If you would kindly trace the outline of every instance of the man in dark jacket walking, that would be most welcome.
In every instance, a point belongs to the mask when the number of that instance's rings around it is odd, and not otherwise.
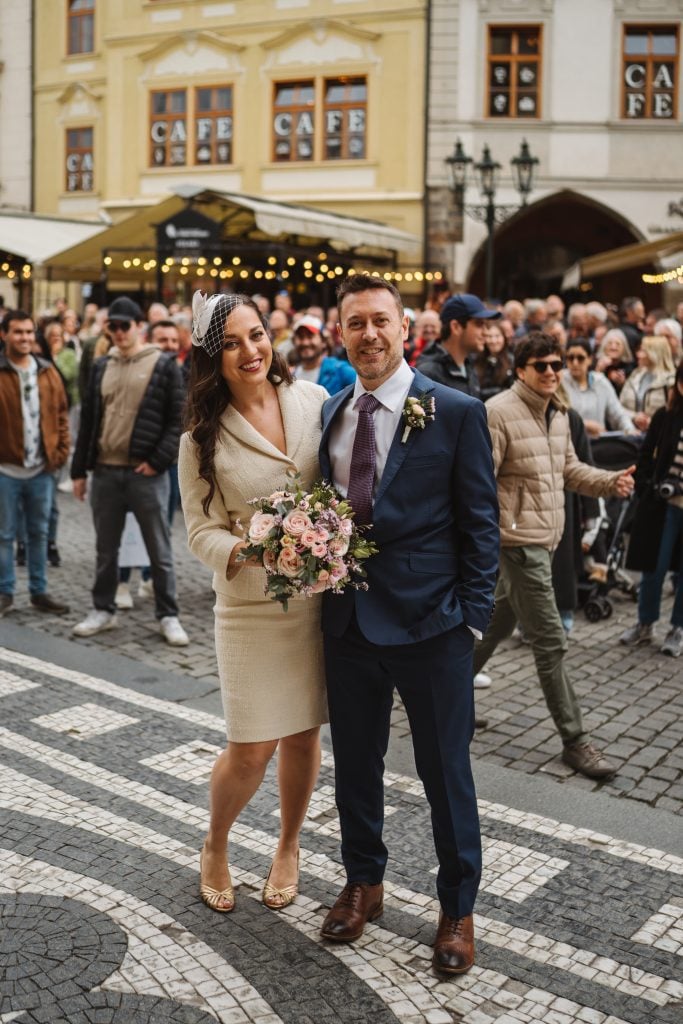
[[[80,429],[71,469],[75,497],[85,498],[87,471],[92,471],[90,498],[97,541],[96,577],[92,593],[94,608],[72,631],[78,636],[89,636],[116,627],[115,596],[118,580],[118,553],[127,511],[135,513],[150,560],[157,616],[163,636],[170,645],[185,646],[189,640],[179,621],[167,510],[169,497],[168,467],[177,458],[183,401],[182,375],[173,354],[144,343],[138,329],[143,318],[139,305],[125,296],[115,299],[110,306],[106,328],[114,343],[109,354],[94,363],[82,409]]]
[[[437,382],[478,398],[480,394],[478,378],[471,364],[471,358],[484,350],[486,323],[492,319],[499,319],[501,314],[494,310],[488,309],[478,297],[464,292],[448,298],[440,310],[441,328],[441,338],[427,348],[417,362],[417,367],[424,375]]]

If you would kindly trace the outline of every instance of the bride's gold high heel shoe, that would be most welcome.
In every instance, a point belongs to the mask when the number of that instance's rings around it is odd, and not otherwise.
[[[200,853],[200,881],[199,890],[202,901],[211,909],[220,913],[229,913],[234,909],[235,903],[234,888],[230,886],[223,890],[217,890],[205,884],[201,878],[203,857],[204,849]],[[229,905],[221,905],[224,903]]]
[[[281,889],[274,886],[269,882],[273,867],[272,863],[262,894],[262,901],[267,908],[275,910],[281,910],[290,905],[298,894],[299,856],[299,852],[297,852],[297,882]]]

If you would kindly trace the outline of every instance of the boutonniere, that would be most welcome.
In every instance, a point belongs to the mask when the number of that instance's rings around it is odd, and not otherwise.
[[[435,399],[424,393],[418,396],[408,396],[405,402],[403,410],[404,431],[400,443],[406,443],[412,429],[424,429],[425,425],[435,419]]]

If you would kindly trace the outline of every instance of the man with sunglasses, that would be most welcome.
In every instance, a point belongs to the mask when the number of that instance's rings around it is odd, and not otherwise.
[[[185,646],[189,640],[178,619],[174,570],[167,511],[169,499],[168,467],[177,458],[184,396],[181,374],[174,354],[145,343],[138,328],[143,319],[139,305],[126,296],[116,298],[109,307],[106,330],[113,342],[109,354],[94,363],[83,403],[80,428],[71,470],[75,497],[85,499],[87,471],[92,471],[90,498],[97,541],[96,577],[92,593],[94,608],[73,630],[74,635],[88,637],[117,626],[115,597],[118,581],[118,552],[127,512],[132,510],[138,522],[150,560],[155,599],[155,613],[164,639],[173,646]]]
[[[563,743],[562,761],[589,778],[602,779],[613,776],[617,770],[594,744],[584,728],[581,710],[564,661],[568,643],[554,597],[551,567],[552,556],[564,530],[564,489],[596,497],[627,497],[633,489],[633,466],[622,472],[606,472],[579,462],[571,442],[566,405],[557,394],[562,366],[561,351],[554,336],[534,331],[515,350],[515,381],[511,388],[488,401],[486,408],[493,446],[500,509],[501,555],[494,613],[483,640],[474,647],[474,672],[479,672],[502,640],[509,636],[518,622],[531,645],[546,703]]]

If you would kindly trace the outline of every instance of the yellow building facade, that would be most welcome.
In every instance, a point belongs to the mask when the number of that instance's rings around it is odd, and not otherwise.
[[[378,0],[371,6],[357,0],[135,0],[35,0],[34,188],[36,212],[81,217],[103,214],[115,223],[166,198],[174,188],[186,184],[307,205],[334,213],[375,220],[422,238],[423,226],[424,137],[426,0]]]

